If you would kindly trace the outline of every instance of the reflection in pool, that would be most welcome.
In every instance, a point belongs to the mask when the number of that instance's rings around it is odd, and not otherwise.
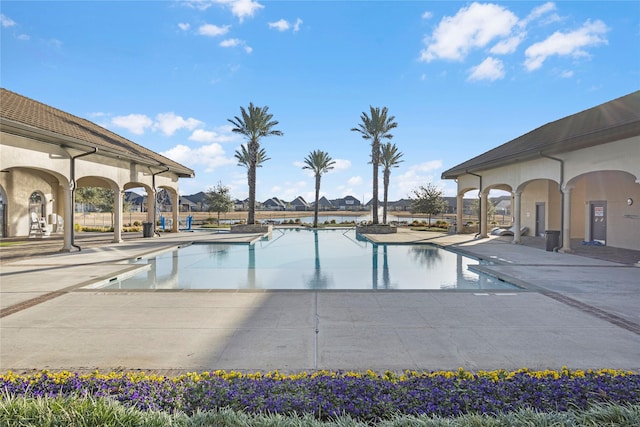
[[[104,289],[290,289],[397,290],[434,290],[438,289],[465,290],[512,290],[516,287],[493,278],[469,271],[468,266],[478,264],[478,261],[431,245],[397,245],[372,243],[356,235],[354,230],[342,230],[274,229],[272,238],[259,241],[253,244],[195,244],[169,251],[139,262],[147,265],[143,271],[122,281],[111,281],[100,287]]]

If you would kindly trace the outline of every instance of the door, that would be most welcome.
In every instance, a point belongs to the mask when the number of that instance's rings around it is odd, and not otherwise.
[[[545,203],[539,202],[541,203],[536,203],[535,222],[535,235],[541,237],[545,237]]]
[[[603,244],[606,244],[606,233],[607,213],[606,209],[607,205],[606,201],[596,201],[590,203],[590,216],[591,238],[592,241],[597,241]]]

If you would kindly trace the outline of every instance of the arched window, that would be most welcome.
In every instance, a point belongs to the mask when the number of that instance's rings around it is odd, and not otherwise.
[[[44,217],[45,213],[44,198],[42,193],[38,191],[34,191],[29,198],[29,213],[33,212],[39,217]]]

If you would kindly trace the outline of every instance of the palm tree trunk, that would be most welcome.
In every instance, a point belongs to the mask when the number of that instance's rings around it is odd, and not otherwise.
[[[255,219],[256,175],[256,170],[257,156],[258,148],[256,142],[249,142],[248,146],[249,152],[249,165],[248,172],[249,198],[248,215],[247,224],[255,224]]]
[[[321,176],[318,174],[316,174],[315,191],[315,195],[314,216],[314,220],[313,227],[316,228],[318,227],[319,201],[319,196],[320,186]]]
[[[388,194],[388,189],[390,178],[390,171],[386,168],[383,173],[383,186],[384,184],[383,193],[383,224],[387,224],[387,216]]]
[[[372,215],[372,224],[379,224],[378,215],[378,176],[379,154],[380,149],[377,141],[372,142],[372,153],[373,175],[373,184]]]

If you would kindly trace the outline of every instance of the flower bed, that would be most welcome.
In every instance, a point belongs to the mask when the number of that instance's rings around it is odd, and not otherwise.
[[[0,388],[6,397],[56,397],[75,396],[108,397],[143,410],[180,411],[187,414],[226,408],[251,414],[264,413],[291,415],[311,414],[318,419],[331,419],[345,414],[361,421],[378,421],[400,415],[434,415],[449,417],[464,414],[505,414],[525,409],[546,412],[582,410],[601,404],[640,405],[640,375],[634,372],[609,370],[587,371],[564,369],[560,371],[531,371],[523,369],[516,371],[496,371],[471,373],[467,371],[385,373],[381,375],[370,371],[363,373],[325,371],[287,375],[276,372],[247,374],[221,371],[188,374],[170,377],[140,373],[79,374],[66,371],[55,373],[44,371],[31,374],[19,375],[9,372],[0,376]]]

